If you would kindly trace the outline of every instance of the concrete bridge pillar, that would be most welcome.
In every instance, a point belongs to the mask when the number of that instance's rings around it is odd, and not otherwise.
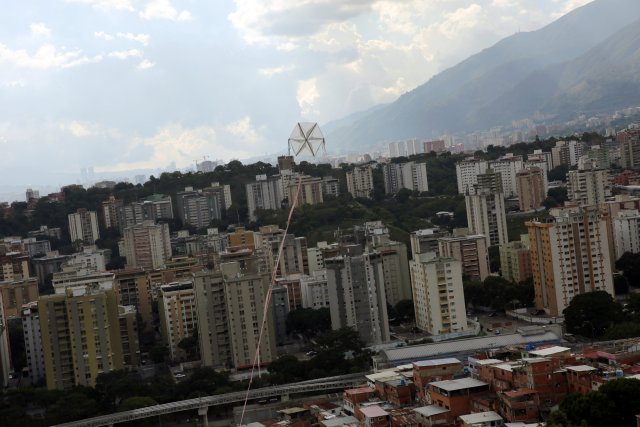
[[[208,420],[208,412],[209,406],[204,406],[206,407],[202,407],[198,408],[198,414],[200,421],[200,426],[205,427],[209,427]]]

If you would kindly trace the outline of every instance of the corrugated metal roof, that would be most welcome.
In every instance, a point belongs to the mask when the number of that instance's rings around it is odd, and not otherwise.
[[[419,367],[436,366],[448,364],[458,364],[462,363],[461,361],[455,358],[443,358],[445,359],[441,359],[423,360],[414,362],[415,365]]]
[[[397,363],[407,363],[407,361],[424,359],[447,355],[452,355],[471,352],[479,350],[500,348],[510,345],[522,345],[530,343],[559,342],[560,338],[551,331],[540,334],[535,334],[524,336],[520,334],[510,334],[495,336],[480,337],[414,346],[396,348],[381,351],[380,354],[382,361],[392,364]]]

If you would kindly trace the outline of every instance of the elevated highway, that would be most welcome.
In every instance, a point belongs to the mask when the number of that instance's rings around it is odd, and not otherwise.
[[[90,418],[62,424],[52,427],[88,427],[111,426],[121,423],[173,413],[185,411],[197,410],[201,420],[201,425],[208,426],[207,412],[209,407],[233,403],[244,402],[246,391],[240,391],[224,394],[207,396],[151,406],[143,408]],[[253,400],[278,396],[282,396],[283,400],[288,400],[290,395],[295,394],[321,391],[340,390],[366,383],[364,376],[368,373],[359,373],[342,376],[318,379],[284,385],[254,389],[249,392],[249,400]]]

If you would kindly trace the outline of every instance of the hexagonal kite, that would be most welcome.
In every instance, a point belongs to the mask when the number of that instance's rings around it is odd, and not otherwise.
[[[297,123],[292,132],[288,141],[289,147],[289,155],[297,156],[302,153],[309,151],[310,154],[315,157],[321,149],[325,151],[325,139],[317,123]]]

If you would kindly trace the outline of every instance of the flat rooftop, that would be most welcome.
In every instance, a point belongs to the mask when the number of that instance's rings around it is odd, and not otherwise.
[[[500,421],[504,419],[494,411],[487,411],[489,412],[484,412],[465,415],[462,415],[459,417],[464,423],[469,424],[483,423],[485,422]]]
[[[537,350],[529,351],[529,354],[542,357],[551,356],[568,352],[572,349],[569,348],[560,346],[552,346],[550,347],[549,347]]]
[[[461,378],[463,379],[447,380],[434,382],[430,383],[432,385],[441,389],[448,391],[453,391],[479,387],[486,386],[489,384],[472,378]]]
[[[420,367],[431,367],[450,364],[459,364],[463,363],[458,359],[456,358],[443,358],[441,359],[423,360],[414,362],[413,365]]]
[[[428,405],[430,406],[418,407],[420,408],[415,408],[414,411],[415,412],[423,416],[428,417],[449,412],[449,409],[447,409],[437,405]]]

